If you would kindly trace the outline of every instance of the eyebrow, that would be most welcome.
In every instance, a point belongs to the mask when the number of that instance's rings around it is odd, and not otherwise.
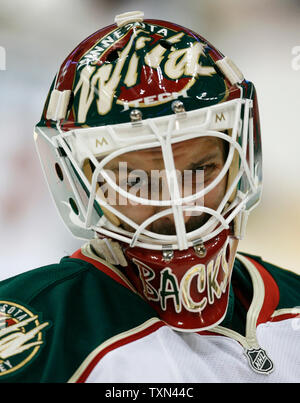
[[[104,166],[104,169],[110,170],[116,173],[118,173],[120,170],[120,168],[119,164],[115,163],[117,164],[115,164],[110,167],[106,168]],[[122,162],[126,162],[127,166],[127,170],[129,171],[133,171],[138,169],[140,168],[134,168],[128,165],[129,164],[125,161],[119,161],[119,163]],[[122,172],[124,170],[122,169],[121,169]]]
[[[186,168],[183,170],[194,170],[200,166],[208,162],[209,161],[213,160],[218,157],[218,153],[214,152],[209,154],[208,154],[201,158],[197,161],[192,163]],[[111,167],[107,168],[106,169],[110,170],[116,173],[120,173],[120,168],[118,163],[114,163]],[[121,162],[126,162],[128,171],[131,171],[140,170],[140,168],[134,168],[129,165],[126,161],[118,161]],[[150,175],[151,171],[144,171]]]
[[[201,158],[196,162],[190,164],[188,168],[185,170],[194,170],[200,166],[208,162],[217,158],[218,157],[218,153],[214,152],[209,154],[208,154]]]

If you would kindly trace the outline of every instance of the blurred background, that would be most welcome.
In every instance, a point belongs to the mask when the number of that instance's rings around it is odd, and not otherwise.
[[[83,241],[74,239],[58,215],[47,188],[38,160],[32,134],[35,123],[39,120],[50,84],[60,64],[79,42],[100,28],[113,23],[115,15],[128,11],[143,10],[146,18],[166,19],[188,27],[200,33],[224,53],[233,59],[247,78],[255,83],[258,91],[263,139],[264,173],[264,191],[261,204],[250,216],[246,239],[240,243],[239,250],[262,256],[266,260],[289,270],[300,272],[300,59],[300,11],[300,0],[143,0],[0,0],[0,130],[1,136],[0,159],[0,280],[37,267],[55,262],[79,248]]]

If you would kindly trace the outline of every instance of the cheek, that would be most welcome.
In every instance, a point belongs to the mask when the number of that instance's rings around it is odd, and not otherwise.
[[[130,205],[130,204],[126,206],[115,206],[116,209],[121,213],[133,221],[137,224],[140,224],[152,215],[154,214],[154,211],[152,206],[134,205]]]
[[[204,203],[205,207],[211,208],[215,210],[217,209],[223,198],[225,194],[226,190],[227,180],[227,176],[225,176],[219,184],[215,187],[207,194],[204,197]]]

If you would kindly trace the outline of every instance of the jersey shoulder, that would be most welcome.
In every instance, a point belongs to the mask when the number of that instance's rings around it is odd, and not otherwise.
[[[0,282],[0,292],[1,298],[9,298],[18,299],[24,302],[30,301],[40,294],[54,287],[61,282],[64,282],[73,277],[79,276],[83,273],[88,270],[88,267],[82,262],[66,258],[64,258],[58,263],[49,265],[33,269],[6,279]]]
[[[138,326],[154,317],[155,313],[145,301],[132,290],[92,264],[83,260],[65,257],[59,263],[35,269],[0,282],[0,344],[6,348],[0,348],[0,381],[9,382],[67,382],[89,354],[108,340],[120,334]]]
[[[291,308],[300,306],[300,276],[296,273],[278,266],[266,261],[261,257],[244,253],[241,253],[242,255],[250,257],[264,267],[271,275],[275,281],[278,287],[280,296],[279,303],[276,310]]]

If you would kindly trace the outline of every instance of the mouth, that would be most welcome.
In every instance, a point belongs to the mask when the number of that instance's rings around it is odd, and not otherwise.
[[[173,220],[170,216],[166,216],[161,218],[158,220],[150,224],[146,229],[152,232],[162,235],[176,235],[176,231],[175,224]],[[211,215],[204,213],[198,213],[197,215],[191,216],[185,224],[186,232],[191,232],[196,230],[207,222]],[[123,229],[131,231],[134,229],[126,223],[123,222],[121,225]]]

